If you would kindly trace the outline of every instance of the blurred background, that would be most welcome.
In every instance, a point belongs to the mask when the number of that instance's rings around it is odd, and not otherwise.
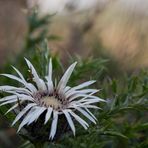
[[[113,59],[125,69],[129,69],[145,67],[148,65],[148,11],[148,1],[146,0],[88,0],[44,0],[12,0],[14,1],[6,0],[4,1],[0,0],[0,58],[1,62],[0,66],[2,66],[10,55],[13,56],[17,54],[21,49],[23,45],[25,36],[27,32],[27,24],[26,17],[28,9],[30,9],[35,6],[38,6],[39,10],[39,14],[41,17],[47,14],[56,14],[53,18],[50,27],[50,33],[61,37],[61,40],[59,41],[50,42],[50,46],[54,51],[59,53],[65,57],[67,52],[74,53],[85,56],[92,54],[92,52],[97,52],[97,55],[101,54],[105,54]],[[98,49],[95,48],[99,45]]]
[[[17,54],[19,54],[24,46],[24,40],[28,31],[28,27],[27,20],[28,11],[37,5],[39,12],[39,16],[42,17],[48,14],[55,14],[51,22],[49,31],[50,33],[60,37],[60,40],[56,41],[50,41],[49,46],[54,53],[58,53],[63,60],[70,54],[77,54],[84,57],[88,57],[94,55],[97,57],[103,56],[108,58],[116,63],[122,70],[131,71],[136,69],[140,69],[148,66],[148,0],[12,0],[14,1],[6,0],[0,0],[0,67],[3,67],[7,60],[11,58],[15,58]],[[1,130],[0,137],[0,141],[9,147],[8,141],[5,141],[5,137],[1,136],[3,132]],[[14,131],[11,129],[7,132],[9,133],[5,132],[6,135],[11,137],[12,140]],[[10,141],[10,146],[12,141],[14,142],[14,140]],[[4,129],[3,125],[0,126]],[[6,125],[7,128],[7,122]]]

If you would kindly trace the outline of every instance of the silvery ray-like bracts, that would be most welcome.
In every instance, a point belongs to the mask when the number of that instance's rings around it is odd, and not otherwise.
[[[51,140],[54,138],[57,131],[59,116],[64,115],[66,120],[74,135],[76,131],[74,121],[74,119],[86,129],[89,127],[88,123],[78,115],[79,113],[85,116],[87,119],[96,124],[96,117],[91,113],[90,109],[98,109],[99,107],[94,104],[104,100],[94,95],[100,90],[92,89],[85,89],[97,81],[92,80],[85,82],[77,86],[71,87],[67,85],[70,77],[77,63],[77,62],[73,63],[67,70],[62,77],[58,84],[59,85],[55,85],[52,79],[52,61],[50,58],[48,69],[48,73],[46,77],[45,75],[45,80],[41,79],[31,62],[25,58],[27,64],[33,76],[33,83],[27,82],[24,77],[19,70],[14,67],[12,68],[17,72],[18,76],[16,76],[9,74],[0,74],[2,75],[19,82],[24,86],[22,87],[17,87],[8,85],[0,86],[0,90],[12,95],[0,99],[1,105],[14,104],[6,113],[7,113],[18,107],[18,99],[21,106],[25,102],[26,106],[19,112],[12,124],[13,125],[20,120],[20,124],[18,130],[19,132],[24,126],[28,126],[39,118],[42,113],[45,113],[45,119],[44,124],[47,124],[48,121],[52,119],[49,137]]]

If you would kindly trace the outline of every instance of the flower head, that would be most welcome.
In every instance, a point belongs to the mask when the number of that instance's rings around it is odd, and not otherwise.
[[[96,119],[94,115],[88,110],[91,108],[97,109],[95,108],[99,108],[93,104],[105,100],[93,95],[99,90],[93,89],[83,89],[96,81],[88,81],[74,87],[67,86],[67,83],[76,65],[76,62],[71,65],[64,74],[60,81],[59,81],[58,85],[55,85],[52,80],[52,63],[51,58],[49,63],[48,74],[45,78],[45,80],[41,79],[37,73],[34,67],[29,60],[25,59],[28,66],[32,74],[33,78],[33,83],[27,82],[19,70],[13,67],[17,73],[18,77],[13,75],[7,74],[2,74],[2,75],[15,80],[21,83],[24,87],[16,87],[7,85],[5,86],[0,86],[0,90],[12,94],[1,99],[0,98],[1,105],[10,104],[15,104],[5,113],[7,113],[19,107],[21,104],[23,107],[16,117],[12,124],[13,126],[17,121],[21,120],[18,130],[19,132],[22,127],[27,126],[37,121],[42,114],[45,113],[45,117],[44,124],[46,124],[50,119],[51,123],[51,127],[49,137],[49,139],[53,139],[56,133],[58,124],[58,118],[62,115],[64,115],[74,135],[75,135],[75,129],[74,120],[77,121],[86,129],[88,128],[89,124],[77,114],[79,112],[87,118],[94,123],[96,123]]]

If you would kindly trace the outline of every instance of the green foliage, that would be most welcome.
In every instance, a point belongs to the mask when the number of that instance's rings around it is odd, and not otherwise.
[[[96,87],[101,87],[102,90],[99,95],[100,97],[106,96],[107,96],[107,103],[101,104],[103,109],[95,113],[98,118],[98,122],[96,126],[92,124],[88,131],[85,131],[78,126],[77,129],[76,137],[69,137],[69,135],[64,135],[62,139],[54,146],[60,148],[76,147],[83,148],[87,147],[92,148],[102,148],[106,147],[112,148],[119,147],[124,148],[129,147],[146,148],[147,144],[148,125],[147,121],[148,101],[147,96],[148,98],[148,93],[147,89],[148,87],[148,83],[147,79],[148,73],[145,71],[137,74],[133,74],[129,75],[122,79],[117,78],[113,80],[107,77],[102,80],[97,82]],[[84,74],[80,77],[85,78],[88,72],[83,73],[83,70],[83,66],[86,67],[85,62],[82,64],[81,62],[81,68],[76,69],[74,74],[71,80],[73,81],[78,78],[75,77],[75,73],[82,73]],[[96,69],[91,69],[90,67],[92,73],[96,71]],[[93,75],[93,79],[95,79],[95,75]],[[100,68],[98,66],[98,71]]]
[[[31,13],[32,14],[28,16],[28,33],[26,37],[25,51],[30,50],[34,50],[35,46],[35,45],[39,45],[42,44],[42,43],[45,38],[49,40],[56,40],[60,39],[60,37],[50,34],[49,36],[48,31],[49,33],[48,28],[48,27],[50,23],[51,17],[54,15],[47,15],[43,17],[39,17],[36,9],[33,9]]]

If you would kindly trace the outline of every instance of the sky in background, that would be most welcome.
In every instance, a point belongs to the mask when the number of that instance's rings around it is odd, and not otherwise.
[[[28,6],[31,7],[37,4],[38,5],[39,5],[40,12],[44,14],[49,13],[54,13],[56,12],[60,14],[67,14],[67,9],[72,8],[75,12],[80,11],[86,10],[92,8],[97,4],[102,5],[103,5],[109,0],[28,0]]]

